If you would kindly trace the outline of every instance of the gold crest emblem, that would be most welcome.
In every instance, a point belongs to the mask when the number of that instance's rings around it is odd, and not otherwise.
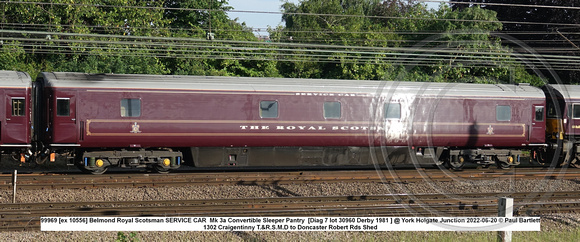
[[[487,129],[487,133],[485,134],[489,135],[493,135],[494,133],[494,129],[490,124],[489,127]]]
[[[137,124],[137,122],[133,122],[135,123],[132,125],[132,130],[129,132],[134,133],[141,133],[140,129],[139,131],[140,125]]]

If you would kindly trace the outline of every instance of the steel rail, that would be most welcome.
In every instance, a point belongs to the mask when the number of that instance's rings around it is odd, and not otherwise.
[[[452,216],[495,216],[497,212],[497,197],[511,196],[517,201],[514,205],[515,215],[534,216],[549,213],[576,212],[580,211],[580,191],[565,191],[545,193],[479,193],[457,194],[419,194],[415,195],[405,194],[342,196],[316,197],[289,197],[267,198],[176,200],[150,201],[112,201],[90,202],[45,203],[0,204],[0,230],[38,230],[40,217],[47,216],[76,216],[83,217],[97,216],[101,217],[108,216],[185,216],[189,217],[200,216]]]
[[[461,172],[454,172],[443,170],[380,170],[330,171],[260,172],[223,172],[201,173],[139,174],[116,174],[94,175],[64,174],[53,174],[39,173],[19,175],[17,185],[18,189],[25,190],[39,189],[92,188],[114,188],[149,187],[195,185],[270,185],[344,182],[371,183],[411,183],[423,181],[439,181],[501,179],[534,179],[557,180],[580,180],[580,170],[572,169],[551,169],[541,168],[535,169],[523,168],[508,170],[465,170]],[[0,174],[0,189],[8,189],[12,187],[11,175]]]

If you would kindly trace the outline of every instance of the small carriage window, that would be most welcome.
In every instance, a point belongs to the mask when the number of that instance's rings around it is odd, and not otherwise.
[[[121,116],[124,117],[139,117],[141,114],[141,103],[140,99],[122,99],[121,102]]]
[[[57,106],[56,108],[57,116],[70,116],[70,99],[68,98],[57,98]]]
[[[387,119],[400,119],[401,117],[401,107],[400,103],[385,103],[384,108],[384,117]]]
[[[572,117],[572,118],[576,119],[580,119],[580,104],[573,104]]]
[[[25,99],[23,98],[12,98],[12,116],[24,116],[25,104]]]
[[[278,116],[278,102],[276,101],[261,101],[260,104],[260,117],[263,118],[277,118]]]
[[[324,116],[324,118],[329,119],[337,119],[341,118],[341,103],[339,102],[324,102],[323,110]]]
[[[535,109],[535,121],[543,121],[544,119],[544,107],[542,106],[536,106]]]
[[[557,118],[557,115],[555,107],[553,103],[552,102],[548,102],[547,105],[547,112],[546,114],[547,118]]]
[[[501,106],[501,105],[496,107],[496,120],[499,121],[510,121],[511,119],[511,106]]]

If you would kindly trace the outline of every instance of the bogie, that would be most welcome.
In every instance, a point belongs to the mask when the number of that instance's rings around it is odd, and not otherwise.
[[[178,168],[182,161],[182,153],[177,151],[167,150],[148,150],[144,149],[128,150],[124,149],[111,151],[107,150],[102,150],[84,151],[79,154],[80,158],[77,162],[80,167],[94,174],[106,171],[109,167],[132,168],[145,168],[152,167],[157,171],[161,173],[165,173]]]

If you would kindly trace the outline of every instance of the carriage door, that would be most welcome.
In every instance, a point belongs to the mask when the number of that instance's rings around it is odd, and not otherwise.
[[[52,113],[53,121],[53,142],[60,144],[76,144],[78,141],[78,136],[77,132],[78,132],[76,116],[76,100],[74,95],[57,95],[54,101]]]
[[[28,134],[27,129],[29,125],[27,115],[29,115],[26,109],[26,95],[24,91],[7,90],[5,93],[4,108],[5,106],[5,123],[3,126],[1,137],[2,137],[2,143],[7,144],[24,144],[28,143]]]
[[[545,132],[545,106],[543,105],[533,105],[533,117],[529,140],[531,144],[532,143],[542,143],[544,142]]]

